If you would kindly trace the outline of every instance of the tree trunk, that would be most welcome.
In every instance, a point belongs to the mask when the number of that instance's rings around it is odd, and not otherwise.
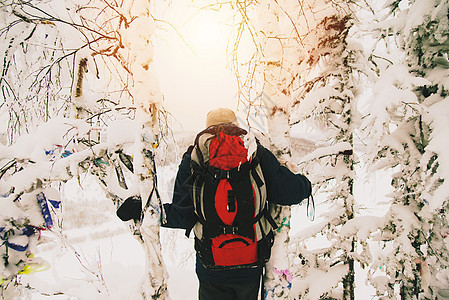
[[[272,204],[270,207],[270,212],[279,228],[274,232],[275,238],[270,261],[267,263],[264,277],[265,299],[288,299],[291,287],[291,264],[289,258],[289,234],[290,230],[291,208],[288,206],[283,206]],[[267,89],[272,101],[266,101],[265,104],[271,113],[268,118],[268,128],[271,147],[274,153],[282,163],[290,160],[289,133],[289,120],[284,108],[276,106],[276,90]],[[273,74],[277,70],[272,70]]]
[[[142,130],[141,139],[141,155],[136,159],[135,168],[135,172],[139,180],[140,195],[142,200],[142,210],[143,214],[138,234],[138,237],[142,244],[146,257],[145,270],[146,275],[142,287],[142,295],[144,299],[153,299],[164,300],[169,298],[167,287],[167,275],[162,258],[162,252],[160,240],[160,227],[161,223],[164,218],[161,199],[158,192],[156,165],[153,150],[153,140],[149,138],[150,133],[153,137],[154,135],[152,128],[153,122],[144,125]],[[157,112],[153,110],[153,115]]]

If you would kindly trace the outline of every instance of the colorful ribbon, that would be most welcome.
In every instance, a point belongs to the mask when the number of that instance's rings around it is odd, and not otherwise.
[[[17,274],[21,274],[30,275],[35,273],[49,270],[51,266],[46,262],[35,262],[31,261]]]
[[[284,227],[290,227],[290,221],[286,222],[287,221],[287,217],[284,217],[280,226],[278,227],[277,231],[279,234],[283,226]]]
[[[293,277],[288,269],[282,270],[278,270],[275,266],[274,269],[274,273],[279,276],[285,276],[286,280],[290,283],[292,282],[293,278]]]

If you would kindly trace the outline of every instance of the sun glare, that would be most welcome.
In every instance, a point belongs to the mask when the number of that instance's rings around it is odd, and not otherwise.
[[[226,55],[226,47],[230,31],[229,26],[225,25],[224,15],[213,11],[203,11],[195,15],[185,24],[184,31],[185,39],[188,44],[197,55],[203,55],[207,53],[214,56],[218,55],[222,56]]]
[[[194,34],[195,42],[198,46],[202,46],[209,47],[216,43],[220,37],[223,38],[223,28],[215,21],[209,17],[200,20],[196,22],[194,30]]]
[[[218,107],[235,107],[238,103],[235,98],[237,94],[237,86],[234,73],[229,69],[229,62],[228,43],[232,42],[232,38],[235,33],[235,28],[233,24],[235,20],[235,14],[230,7],[222,6],[220,10],[202,9],[198,7],[200,1],[184,0],[178,0],[175,5],[167,6],[159,5],[160,15],[156,15],[157,19],[163,20],[171,26],[162,27],[160,40],[156,41],[154,62],[152,66],[157,76],[164,98],[164,106],[182,125],[189,129],[202,130],[204,126],[204,118],[209,110]]]

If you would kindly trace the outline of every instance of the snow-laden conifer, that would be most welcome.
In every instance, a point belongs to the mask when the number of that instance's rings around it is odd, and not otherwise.
[[[403,299],[422,298],[434,298],[441,288],[447,288],[448,282],[447,274],[448,258],[445,239],[447,235],[447,193],[443,192],[448,181],[447,172],[447,156],[442,143],[447,122],[447,77],[448,73],[447,44],[449,40],[448,17],[447,13],[449,8],[447,1],[388,1],[386,6],[387,12],[378,24],[379,28],[378,42],[374,49],[373,62],[378,69],[380,76],[374,88],[374,95],[369,105],[371,114],[366,120],[366,131],[369,142],[371,169],[387,169],[392,175],[391,205],[381,225],[381,230],[373,237],[383,245],[372,265],[369,280],[376,289],[378,295],[388,298],[399,296]]]
[[[358,128],[359,116],[357,109],[357,98],[360,94],[361,79],[371,75],[356,35],[351,30],[356,20],[354,13],[356,6],[350,2],[334,3],[330,1],[260,1],[252,7],[249,2],[243,7],[235,5],[240,13],[248,18],[247,26],[255,45],[255,51],[248,61],[243,61],[250,74],[242,80],[241,88],[264,90],[265,101],[260,101],[263,97],[245,97],[243,103],[255,107],[262,105],[267,109],[269,136],[279,153],[289,153],[290,148],[283,138],[288,137],[291,127],[299,123],[307,123],[323,134],[319,149],[303,158],[301,165],[303,172],[310,176],[314,184],[314,192],[326,194],[326,211],[321,213],[320,222],[306,233],[299,234],[290,245],[287,251],[292,263],[288,270],[293,276],[290,297],[307,297],[311,298],[328,297],[354,299],[354,260],[366,265],[370,259],[369,249],[364,236],[359,238],[356,231],[364,222],[356,219],[357,209],[352,188],[356,179],[354,168],[358,161],[354,149],[355,132]],[[327,239],[326,246],[313,250],[306,247],[314,236]],[[275,297],[282,297],[284,283],[280,279],[266,285],[272,285]],[[259,14],[250,15],[251,7]],[[286,239],[281,239],[284,244],[290,242]],[[315,280],[320,276],[325,280]]]

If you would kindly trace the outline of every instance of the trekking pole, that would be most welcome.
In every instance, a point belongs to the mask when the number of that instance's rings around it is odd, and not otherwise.
[[[307,200],[307,215],[310,221],[314,221],[315,217],[315,204],[314,199],[312,193]]]

